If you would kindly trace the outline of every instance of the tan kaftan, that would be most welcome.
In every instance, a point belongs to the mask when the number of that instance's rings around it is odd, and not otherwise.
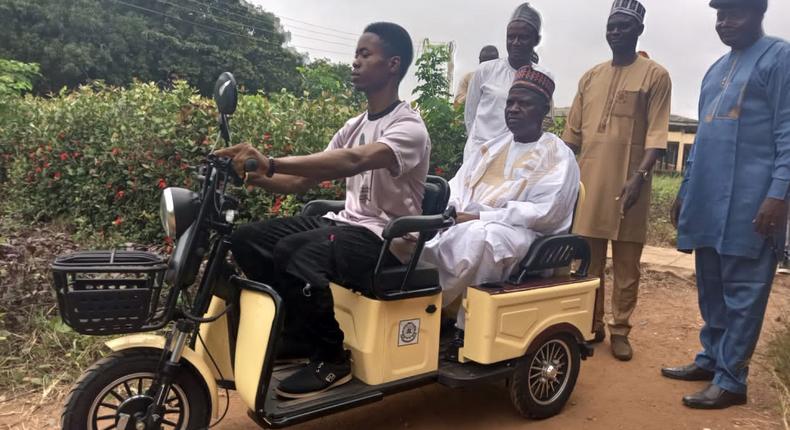
[[[569,114],[563,141],[581,147],[579,161],[582,181],[587,189],[587,197],[577,213],[574,232],[587,237],[639,243],[645,243],[651,186],[650,181],[644,185],[639,200],[623,219],[621,215],[621,202],[617,199],[626,183],[638,170],[647,149],[666,149],[667,145],[671,96],[671,81],[668,72],[654,61],[639,56],[633,64],[625,67],[615,67],[609,62],[598,65],[586,73],[580,81],[578,92]]]

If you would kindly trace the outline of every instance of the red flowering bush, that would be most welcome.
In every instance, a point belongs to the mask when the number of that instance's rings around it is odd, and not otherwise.
[[[196,187],[192,166],[196,166],[214,148],[217,130],[215,108],[211,100],[197,96],[193,89],[183,84],[164,93],[151,84],[136,84],[126,90],[99,85],[45,99],[29,97],[17,99],[12,109],[0,114],[0,157],[9,169],[2,187],[5,193],[2,210],[35,220],[63,219],[87,237],[101,235],[139,242],[159,242],[163,235],[158,215],[159,195],[166,186]],[[363,108],[330,99],[317,101],[297,98],[286,92],[268,96],[248,95],[241,97],[237,112],[231,120],[233,143],[247,142],[274,156],[311,153],[323,150],[336,130],[349,118]],[[260,190],[236,192],[244,201],[244,218],[248,219],[295,213],[304,202],[316,198],[343,198],[343,188],[330,182],[303,196],[277,197]]]

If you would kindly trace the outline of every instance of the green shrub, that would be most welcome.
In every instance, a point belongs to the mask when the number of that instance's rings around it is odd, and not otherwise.
[[[420,106],[420,111],[431,139],[431,166],[428,174],[441,176],[447,179],[451,178],[460,167],[463,161],[464,147],[467,139],[462,107],[454,107],[448,101],[437,98],[426,98]]]
[[[676,245],[676,229],[671,225],[670,218],[670,210],[679,189],[682,179],[681,175],[674,173],[659,173],[654,176],[653,181],[652,196],[649,219],[648,232],[648,244],[656,246],[664,246],[671,247]]]
[[[790,320],[783,318],[777,330],[770,339],[767,350],[767,354],[777,390],[778,391],[783,418],[785,423],[790,422]]]
[[[131,241],[151,242],[162,238],[158,215],[158,198],[162,188],[169,186],[194,187],[191,166],[198,164],[213,147],[217,130],[213,102],[197,95],[193,89],[181,82],[172,91],[162,92],[153,85],[137,83],[128,89],[119,89],[98,84],[48,99],[31,97],[15,100],[12,109],[0,116],[0,157],[9,165],[4,209],[26,218],[44,221],[62,217],[68,219],[79,233],[124,238]],[[266,97],[259,95],[245,95],[240,98],[239,108],[231,123],[234,143],[249,143],[272,155],[304,154],[323,150],[333,135],[360,107],[331,97],[319,100],[300,99],[283,91]],[[246,218],[262,217],[282,209],[298,210],[299,199],[277,205],[278,198],[255,189],[248,197]],[[343,194],[336,184],[326,183],[304,199],[318,196],[335,198]]]

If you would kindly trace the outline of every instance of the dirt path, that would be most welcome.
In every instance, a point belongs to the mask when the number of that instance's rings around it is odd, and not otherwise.
[[[701,389],[706,384],[672,381],[661,377],[658,372],[663,365],[686,364],[698,349],[697,334],[702,321],[698,315],[694,285],[689,279],[650,271],[645,276],[638,309],[633,318],[634,329],[631,337],[635,352],[634,360],[626,364],[616,361],[609,352],[608,342],[598,346],[594,357],[583,363],[578,383],[569,403],[561,415],[549,420],[537,422],[524,420],[515,413],[503,385],[485,385],[455,390],[433,385],[389,397],[378,403],[294,427],[300,430],[339,429],[480,429],[484,428],[557,430],[564,429],[616,430],[687,429],[699,430],[744,429],[781,429],[777,396],[770,386],[770,373],[761,354],[778,318],[787,318],[790,307],[790,278],[779,278],[775,284],[762,339],[752,367],[749,405],[721,411],[693,411],[682,406],[680,400],[683,395]],[[34,429],[56,428],[59,405],[53,402],[43,407],[31,417],[22,417],[25,405],[15,401],[0,403],[0,430],[7,427]],[[257,428],[247,416],[241,402],[232,394],[229,416],[216,428],[221,430]]]

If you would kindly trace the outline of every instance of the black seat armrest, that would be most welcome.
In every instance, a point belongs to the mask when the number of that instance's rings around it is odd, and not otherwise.
[[[382,236],[385,240],[390,240],[404,236],[410,233],[429,233],[448,228],[454,225],[455,221],[453,218],[447,217],[443,214],[437,215],[409,216],[401,217],[390,221],[383,231]]]
[[[579,236],[571,234],[563,234],[543,237],[535,241],[530,248],[529,252],[520,265],[517,273],[512,277],[510,282],[516,284],[523,283],[529,275],[546,270],[567,267],[575,260],[581,260],[581,264],[573,276],[580,277],[587,277],[591,259],[588,241]]]
[[[382,235],[385,241],[373,277],[378,278],[384,269],[383,265],[385,253],[387,253],[393,240],[411,233],[419,233],[419,237],[403,278],[399,290],[384,291],[379,284],[374,282],[373,289],[374,296],[381,300],[395,300],[423,294],[421,291],[409,291],[408,286],[409,280],[419,261],[426,241],[438,231],[453,226],[456,218],[449,216],[453,213],[448,211],[445,214],[401,217],[391,221],[385,228]]]
[[[323,216],[330,212],[337,213],[345,209],[345,201],[323,200],[315,200],[307,203],[302,209],[301,214],[305,216]]]

